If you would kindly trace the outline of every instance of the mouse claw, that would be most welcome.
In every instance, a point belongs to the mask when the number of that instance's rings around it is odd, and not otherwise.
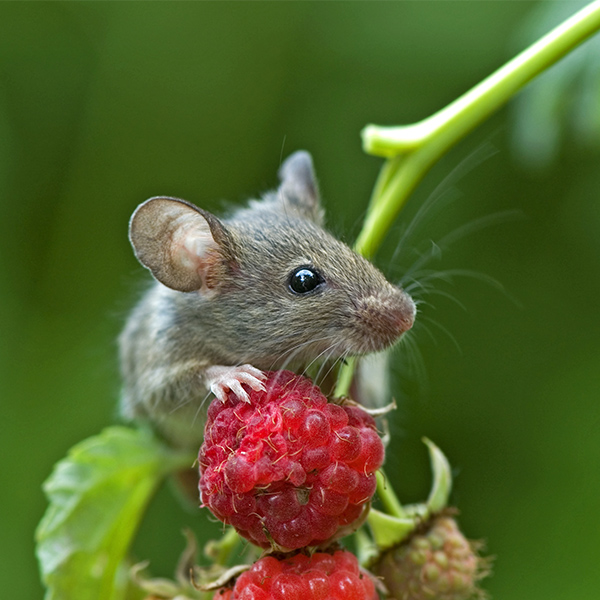
[[[246,384],[255,391],[265,391],[266,389],[262,382],[266,377],[263,372],[248,364],[236,367],[216,366],[210,367],[206,370],[205,375],[206,384],[217,399],[224,403],[227,399],[227,391],[233,392],[242,402],[250,402],[249,396],[242,386],[242,384]]]

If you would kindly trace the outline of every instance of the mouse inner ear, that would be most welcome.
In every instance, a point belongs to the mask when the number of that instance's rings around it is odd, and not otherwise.
[[[311,155],[305,151],[298,151],[288,157],[279,170],[279,175],[281,182],[277,195],[280,202],[290,209],[320,225],[322,224],[324,215],[320,203],[320,197]]]
[[[159,282],[172,289],[183,292],[200,291],[209,291],[217,286],[229,257],[228,234],[224,227],[216,217],[183,200],[166,197],[154,197],[137,207],[130,221],[129,236],[137,258],[148,269]]]

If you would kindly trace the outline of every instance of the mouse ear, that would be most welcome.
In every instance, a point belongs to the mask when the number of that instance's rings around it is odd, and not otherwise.
[[[285,160],[279,171],[281,184],[278,190],[278,200],[303,216],[312,220],[318,224],[322,224],[323,218],[323,211],[320,204],[320,197],[311,155],[305,151],[297,151]]]
[[[217,286],[231,258],[231,243],[228,232],[219,220],[211,214],[183,200],[167,197],[153,197],[137,207],[130,220],[129,237],[136,256],[141,263],[152,272],[153,276],[164,285],[175,290],[185,292],[200,290],[209,291]]]

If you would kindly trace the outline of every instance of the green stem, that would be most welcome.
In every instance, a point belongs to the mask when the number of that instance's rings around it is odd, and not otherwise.
[[[360,564],[364,566],[369,563],[371,559],[377,555],[377,547],[367,534],[364,528],[360,528],[354,533],[356,549],[356,554]]]
[[[367,126],[362,133],[364,150],[368,153],[388,158],[382,169],[374,189],[363,227],[355,243],[355,251],[370,259],[376,252],[401,209],[414,189],[436,161],[463,137],[503,105],[528,82],[564,56],[580,43],[600,29],[600,0],[596,0],[572,16],[463,95],[435,114],[417,123],[398,127]],[[345,387],[337,386],[343,390],[349,389],[354,370],[354,364],[345,364],[340,370],[339,377]]]
[[[393,179],[400,167],[403,161],[403,156],[397,156],[386,161],[380,171],[369,203],[368,211],[371,211],[374,206],[378,203],[389,183]]]
[[[223,537],[217,541],[213,540],[208,543],[205,549],[205,553],[219,565],[226,566],[229,560],[241,541],[240,537],[236,530],[232,527],[229,527]]]
[[[403,508],[394,491],[382,470],[376,471],[377,485],[377,494],[379,499],[383,505],[387,514],[399,518],[405,518],[407,515]]]
[[[423,147],[423,149],[406,156],[397,170],[394,177],[387,185],[380,196],[374,199],[368,212],[362,229],[355,243],[355,248],[357,252],[368,258],[372,258],[397,215],[406,203],[410,194],[437,158],[427,151],[427,147]]]
[[[418,523],[414,518],[398,518],[371,508],[368,516],[367,521],[377,548],[380,552],[388,548],[396,545],[402,542],[414,530]]]
[[[435,114],[415,124],[397,127],[379,127],[371,124],[362,131],[365,152],[390,158],[403,154],[405,158],[391,182],[387,174],[382,178],[387,185],[377,187],[363,228],[356,242],[356,250],[369,258],[375,253],[400,209],[404,206],[406,199],[432,165],[452,146],[504,104],[521,88],[532,79],[564,56],[600,28],[600,0],[596,0],[575,14],[466,93]],[[390,168],[387,164],[383,167],[386,172]]]
[[[334,396],[338,398],[348,396],[353,377],[356,361],[356,357],[350,357],[346,359],[346,361],[340,368],[336,386],[334,392]]]

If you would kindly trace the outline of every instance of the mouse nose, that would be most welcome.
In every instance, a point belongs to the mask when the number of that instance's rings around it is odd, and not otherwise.
[[[413,326],[416,313],[416,306],[411,297],[400,289],[391,285],[385,290],[364,298],[358,305],[358,311],[357,315],[365,335],[365,341],[369,347],[369,351],[376,351],[381,350],[393,344],[406,332]]]
[[[402,292],[402,301],[400,306],[394,311],[392,311],[395,327],[399,335],[411,329],[414,323],[416,315],[416,306],[412,298],[403,292]]]
[[[411,297],[398,288],[396,288],[397,292],[390,297],[387,302],[383,302],[387,305],[382,313],[381,317],[385,328],[389,328],[390,333],[396,338],[411,329],[414,323],[416,312],[416,306]]]

